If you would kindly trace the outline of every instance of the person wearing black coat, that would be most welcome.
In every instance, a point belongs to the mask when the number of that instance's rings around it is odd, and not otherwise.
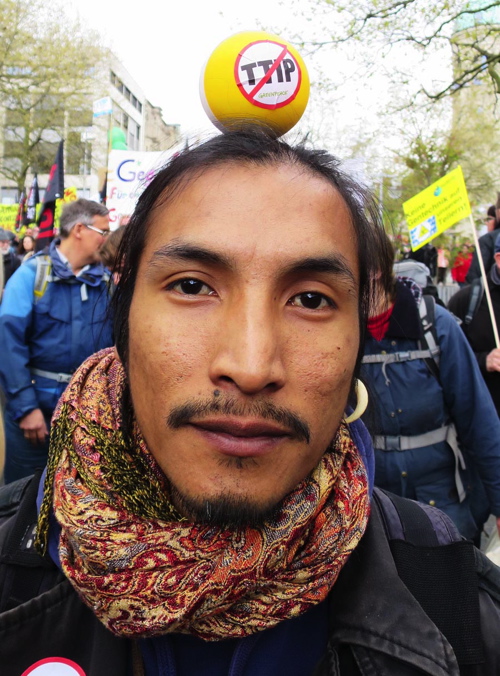
[[[500,350],[496,347],[492,324],[486,296],[483,289],[481,280],[477,280],[474,284],[463,288],[449,300],[448,309],[462,321],[462,328],[476,356],[480,369],[491,395],[497,411],[500,417]],[[494,263],[488,274],[488,283],[496,322],[498,327],[500,316],[500,236],[499,231],[495,230],[497,237],[494,252]],[[478,297],[478,303],[475,307],[471,307],[471,299],[475,286]],[[471,318],[466,317],[469,312],[474,314]]]
[[[15,271],[19,267],[20,263],[17,257],[11,246],[11,238],[5,230],[0,229],[0,252],[3,269],[3,284],[5,285]],[[0,301],[1,299],[1,294],[2,290],[0,287]]]
[[[496,210],[494,204],[488,208],[485,221],[488,228],[488,232],[479,238],[479,247],[481,252],[484,265],[486,272],[489,271],[494,262],[494,254],[495,242],[500,232],[500,222],[496,216]],[[481,273],[478,257],[478,252],[474,251],[473,258],[469,270],[466,276],[466,281],[469,285],[476,279],[480,279]]]

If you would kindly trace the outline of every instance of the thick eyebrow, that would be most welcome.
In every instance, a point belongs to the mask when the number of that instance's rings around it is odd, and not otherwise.
[[[231,258],[226,255],[216,251],[199,246],[180,242],[173,241],[155,251],[146,265],[148,270],[155,267],[165,260],[172,261],[193,261],[230,269],[234,267]]]
[[[357,286],[357,282],[353,272],[344,257],[340,254],[330,254],[330,255],[318,257],[309,257],[295,261],[285,267],[283,271],[284,275],[295,275],[321,273],[325,273],[334,275],[347,282]]]
[[[220,252],[200,246],[174,240],[168,244],[154,251],[147,265],[147,272],[156,267],[163,261],[192,261],[211,265],[232,270],[236,267],[232,258]],[[280,274],[287,276],[320,273],[332,274],[348,283],[358,286],[355,277],[345,258],[340,254],[331,254],[326,256],[310,257],[295,260],[289,263],[280,270]]]

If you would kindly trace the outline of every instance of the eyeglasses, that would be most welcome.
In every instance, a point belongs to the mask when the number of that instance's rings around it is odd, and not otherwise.
[[[101,235],[101,236],[105,238],[110,234],[110,230],[103,230],[96,227],[92,225],[86,224],[82,224],[86,227]]]

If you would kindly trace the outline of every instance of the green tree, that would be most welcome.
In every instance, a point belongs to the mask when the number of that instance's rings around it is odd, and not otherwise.
[[[393,81],[406,88],[411,86],[431,100],[439,100],[479,81],[484,81],[494,94],[500,94],[500,0],[447,0],[438,3],[427,0],[361,0],[351,3],[340,0],[312,0],[306,11],[302,0],[295,0],[295,12],[308,17],[310,34],[303,32],[297,38],[303,45],[318,50],[334,46],[351,49],[353,45],[357,59],[362,57],[366,76],[384,71],[387,60],[387,73]],[[418,62],[429,65],[445,58],[450,63],[453,55],[453,64],[446,73],[426,79],[422,76],[427,69],[419,69]]]
[[[79,135],[74,135],[75,128],[84,128],[92,124],[92,103],[97,74],[106,54],[97,34],[84,28],[79,22],[69,18],[59,7],[36,0],[0,0],[0,107],[3,111],[3,155],[0,171],[6,178],[15,182],[20,190],[24,185],[29,169],[43,173],[50,168],[59,139],[68,137],[70,128],[73,134],[66,146],[66,157],[70,162],[82,151]]]

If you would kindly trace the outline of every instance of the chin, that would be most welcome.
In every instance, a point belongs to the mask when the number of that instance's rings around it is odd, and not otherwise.
[[[223,528],[260,528],[267,522],[273,519],[279,509],[282,500],[271,499],[267,501],[259,502],[249,497],[225,493],[209,497],[192,497],[184,494],[170,483],[170,497],[176,509],[184,516],[195,523]]]

